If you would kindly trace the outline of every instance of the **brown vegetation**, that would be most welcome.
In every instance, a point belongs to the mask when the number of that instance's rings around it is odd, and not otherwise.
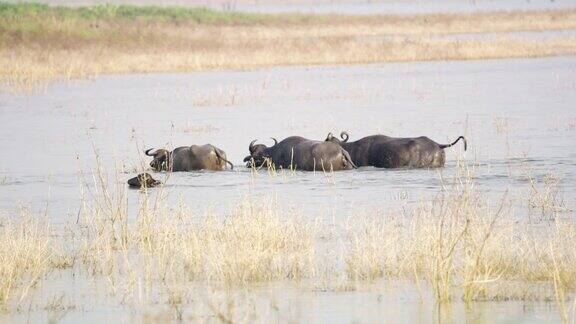
[[[0,219],[0,311],[12,308],[12,302],[24,299],[28,294],[51,269],[55,248],[49,227],[44,223],[29,215],[26,211],[22,211],[18,221],[6,218]]]
[[[15,14],[0,13],[0,82],[17,87],[30,87],[47,80],[75,78],[114,73],[180,72],[216,69],[243,69],[279,65],[346,64],[398,61],[450,60],[569,55],[576,53],[576,38],[568,36],[543,39],[532,39],[504,33],[521,31],[576,30],[576,10],[531,12],[498,12],[494,13],[369,16],[316,15],[285,14],[279,15],[230,14],[206,11],[199,13],[191,12],[187,9],[173,8],[167,13],[155,8],[125,8],[129,13],[119,14],[120,10],[97,11],[98,7],[87,13],[76,9],[42,8],[35,11],[25,8]],[[479,33],[495,33],[488,35],[476,35]],[[146,10],[157,10],[152,15]]]
[[[384,277],[391,279],[398,278],[414,280],[416,284],[423,282],[431,288],[439,302],[449,301],[458,296],[466,302],[492,300],[556,300],[562,313],[566,313],[564,302],[576,289],[576,271],[572,265],[576,262],[576,225],[572,219],[564,219],[557,214],[557,209],[549,210],[553,215],[548,222],[534,221],[525,216],[515,216],[512,199],[504,195],[499,202],[491,202],[474,189],[473,178],[469,175],[459,179],[443,193],[431,201],[424,201],[418,206],[401,213],[391,214],[384,218],[370,218],[363,224],[356,224],[356,229],[351,232],[352,244],[346,258],[348,273],[351,278],[358,280],[374,279]],[[557,183],[548,184],[550,195],[539,197],[546,206],[554,204],[558,199]]]

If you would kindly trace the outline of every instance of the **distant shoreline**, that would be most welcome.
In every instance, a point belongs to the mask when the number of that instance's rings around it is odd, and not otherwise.
[[[187,8],[204,7],[216,10],[229,10],[250,13],[266,13],[271,14],[294,13],[321,14],[368,15],[395,14],[409,14],[470,13],[505,11],[570,10],[576,9],[576,4],[568,0],[533,0],[529,1],[523,0],[512,0],[504,1],[482,0],[468,1],[462,0],[325,0],[184,0],[52,0],[38,0],[34,2],[47,4],[54,6],[82,7],[111,4],[116,5],[126,5],[149,6],[158,5],[166,7],[183,7]],[[18,3],[20,0],[10,0],[4,2]]]
[[[541,11],[359,16],[355,15],[263,14],[218,11],[202,8],[135,6],[97,6],[73,8],[35,4],[13,4],[1,3],[0,11],[0,84],[11,89],[33,88],[52,80],[80,78],[103,74],[206,71],[218,69],[248,69],[275,66],[341,64],[443,60],[460,60],[535,57],[576,55],[576,9]],[[546,32],[552,35],[543,39],[525,34]],[[554,31],[568,31],[555,35]]]

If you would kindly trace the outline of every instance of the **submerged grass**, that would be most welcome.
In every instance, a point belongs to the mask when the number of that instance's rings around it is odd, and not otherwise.
[[[487,13],[363,16],[288,14],[253,14],[215,11],[203,8],[114,6],[101,6],[74,8],[57,7],[35,4],[0,4],[0,82],[14,88],[30,88],[49,80],[87,77],[104,73],[136,73],[193,71],[217,69],[244,69],[280,65],[342,64],[402,61],[469,59],[566,55],[576,54],[576,38],[568,36],[535,40],[528,37],[517,37],[501,33],[523,31],[576,30],[576,10],[529,12],[501,12]],[[488,37],[459,37],[453,34],[471,34],[496,33]]]

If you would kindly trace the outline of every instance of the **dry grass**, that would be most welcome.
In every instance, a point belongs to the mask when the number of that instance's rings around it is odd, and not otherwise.
[[[493,124],[495,129],[498,134],[506,134],[510,132],[513,125],[513,124],[509,118],[495,117],[493,120]]]
[[[202,125],[195,125],[188,122],[186,126],[180,128],[180,131],[184,133],[189,133],[204,134],[218,132],[221,130],[210,124]]]
[[[490,201],[475,189],[473,170],[461,164],[456,177],[435,199],[403,208],[404,212],[378,217],[358,215],[344,232],[350,240],[346,248],[339,252],[326,254],[326,264],[319,265],[317,243],[323,235],[316,225],[279,211],[279,205],[273,200],[243,199],[225,215],[208,211],[203,216],[190,212],[184,204],[173,208],[165,207],[163,191],[150,196],[146,191],[141,193],[137,211],[130,217],[124,186],[110,187],[101,172],[96,173],[94,187],[99,189],[86,202],[81,230],[77,237],[83,238],[82,259],[92,275],[106,278],[114,295],[135,296],[138,288],[146,301],[160,290],[173,309],[180,309],[191,300],[190,290],[181,288],[191,283],[237,287],[249,287],[256,283],[278,281],[298,281],[304,278],[311,279],[319,290],[350,291],[356,289],[354,282],[384,278],[413,280],[420,290],[432,290],[438,303],[448,302],[457,297],[465,301],[542,300],[556,301],[561,317],[569,318],[567,302],[576,290],[576,269],[572,266],[576,261],[576,225],[573,220],[557,217],[533,222],[525,213],[526,209],[517,217],[513,207],[513,199],[504,194],[498,202]],[[559,190],[548,200],[558,201]],[[336,266],[344,259],[345,269]],[[534,186],[541,186],[533,178]]]
[[[18,221],[3,218],[0,222],[0,310],[9,310],[13,303],[19,304],[51,269],[51,259],[53,255],[54,248],[49,227],[31,216],[27,212],[23,211]]]
[[[467,302],[471,301],[521,299],[556,300],[560,306],[576,291],[576,270],[573,266],[576,261],[576,225],[573,220],[555,219],[548,223],[532,223],[525,217],[515,217],[509,200],[505,195],[497,205],[491,203],[474,189],[474,185],[469,176],[430,202],[423,202],[417,207],[402,213],[389,215],[385,218],[374,218],[352,231],[350,249],[347,253],[347,270],[350,277],[357,280],[373,279],[383,277],[412,279],[416,283],[424,282],[434,291],[437,301],[442,302],[458,297]]]
[[[37,8],[33,10],[22,5],[17,13],[4,9],[0,16],[0,82],[11,87],[29,88],[49,80],[79,78],[102,74],[195,71],[217,69],[243,69],[279,65],[341,64],[407,61],[500,58],[513,57],[535,57],[555,55],[571,55],[576,53],[576,39],[570,37],[542,40],[533,40],[503,35],[480,38],[455,38],[452,34],[576,29],[576,10],[530,12],[458,14],[436,14],[405,16],[378,16],[300,15],[296,14],[274,15],[250,15],[210,12],[195,13],[190,9],[170,8],[155,14],[159,9],[152,7],[124,7],[130,14],[99,13],[98,7],[91,9]]]
[[[184,206],[170,208],[163,203],[162,193],[158,193],[154,199],[145,192],[141,194],[138,210],[131,217],[127,205],[124,186],[111,190],[104,175],[95,176],[98,192],[92,192],[91,198],[85,200],[80,236],[83,240],[81,252],[83,262],[91,273],[108,278],[113,293],[123,288],[132,293],[136,282],[143,282],[152,290],[160,281],[167,288],[191,281],[210,282],[234,286],[276,280],[298,280],[312,275],[314,262],[314,226],[279,210],[276,202],[271,200],[251,199],[243,200],[224,215],[208,211],[203,214],[193,213]],[[170,293],[170,300],[181,300]]]
[[[526,175],[530,184],[530,195],[528,199],[528,205],[530,209],[538,211],[544,216],[547,215],[553,215],[558,212],[570,212],[571,210],[566,204],[560,191],[561,187],[560,184],[562,179],[553,173],[549,173],[544,176],[541,183],[536,180],[532,174],[532,171],[528,168],[526,172]]]
[[[261,315],[250,298],[238,299],[242,292],[264,284],[297,282],[303,291],[351,292],[358,288],[358,282],[385,279],[411,280],[425,296],[430,290],[439,304],[461,298],[472,308],[475,301],[537,300],[554,301],[562,319],[567,320],[574,314],[571,305],[576,288],[576,230],[575,220],[556,217],[534,222],[526,216],[527,206],[516,216],[512,199],[505,194],[496,201],[491,201],[475,187],[473,170],[461,165],[453,184],[445,184],[437,197],[414,206],[403,206],[403,212],[378,217],[369,213],[352,218],[350,227],[319,228],[317,222],[305,221],[282,209],[276,200],[245,198],[224,213],[211,211],[193,212],[183,204],[169,207],[162,187],[128,196],[124,183],[96,168],[91,185],[83,185],[82,214],[70,230],[76,243],[63,252],[53,247],[64,246],[61,236],[53,237],[45,224],[24,216],[21,222],[3,221],[0,227],[0,305],[6,310],[12,310],[12,302],[22,301],[49,271],[73,271],[76,284],[94,280],[97,286],[104,282],[108,288],[106,298],[138,310],[167,310],[167,319],[186,320],[253,321]],[[58,292],[41,304],[44,310],[60,316],[83,307],[64,298],[70,294]],[[201,308],[196,313],[185,312],[191,304]],[[533,180],[536,187],[551,185]],[[198,300],[205,297],[203,306],[198,306]],[[557,201],[558,192],[548,198]],[[138,197],[138,202],[127,200]]]

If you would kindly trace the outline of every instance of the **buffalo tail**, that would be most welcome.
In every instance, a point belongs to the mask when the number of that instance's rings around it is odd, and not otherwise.
[[[217,149],[214,149],[215,152],[217,157],[222,160],[229,164],[232,170],[233,170],[233,164],[221,155],[220,154]]]
[[[466,152],[467,148],[467,142],[464,136],[459,136],[455,141],[450,144],[441,144],[439,145],[441,149],[442,149],[453,146],[454,145],[460,140],[463,140],[464,145],[464,149]]]

